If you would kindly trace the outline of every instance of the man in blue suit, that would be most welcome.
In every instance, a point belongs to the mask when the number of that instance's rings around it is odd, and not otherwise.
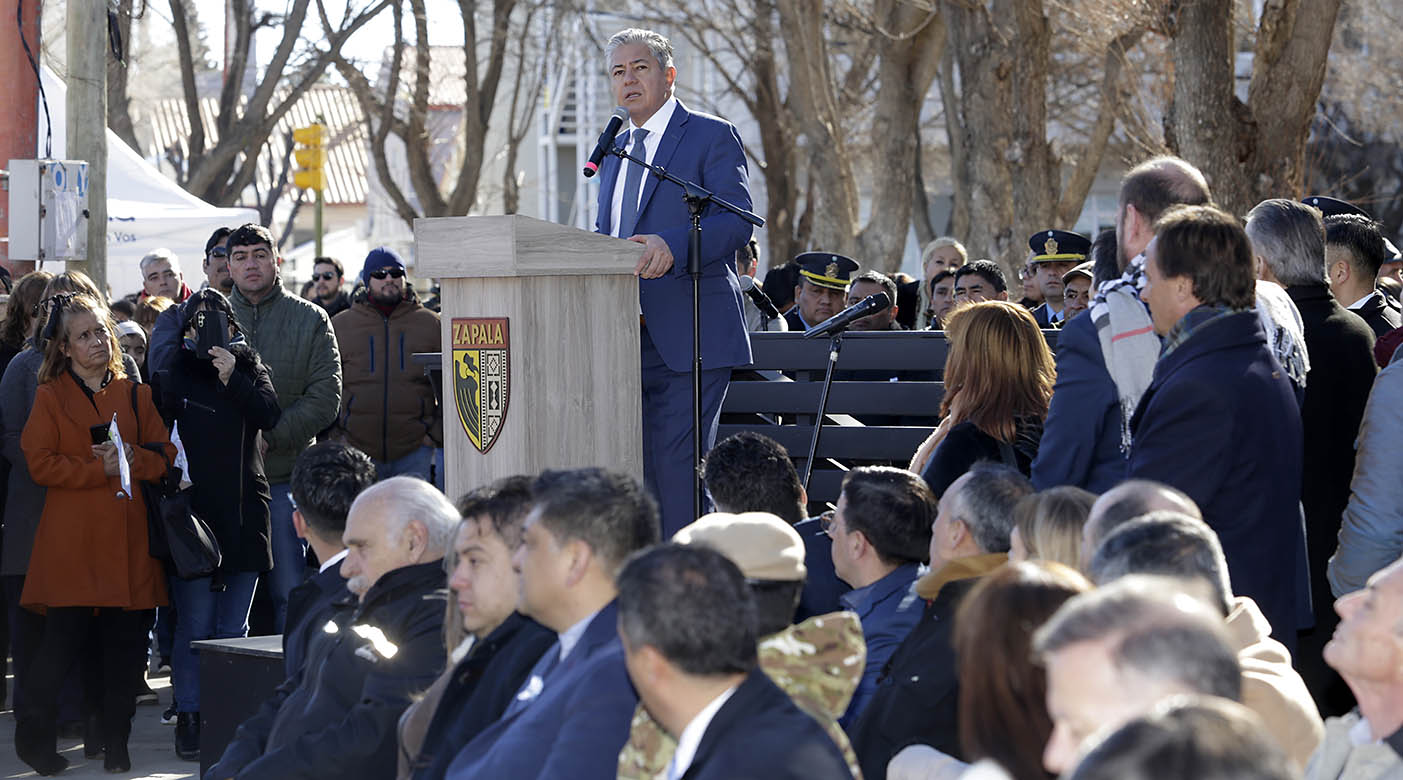
[[[628,676],[618,634],[615,573],[629,555],[658,541],[658,521],[653,503],[636,481],[626,475],[591,469],[543,472],[532,485],[534,506],[525,521],[522,542],[512,560],[520,576],[519,611],[557,633],[558,639],[536,665],[502,716],[459,750],[445,775],[447,779],[506,778],[517,780],[568,778],[614,778],[638,700]]]
[[[667,536],[696,519],[692,513],[693,474],[691,369],[693,357],[691,283],[687,270],[690,218],[679,187],[649,175],[642,167],[611,155],[602,164],[596,230],[645,245],[636,270],[640,283],[644,474],[647,486],[660,503],[663,529]],[[615,101],[629,111],[629,128],[615,140],[635,156],[705,188],[734,205],[750,210],[747,164],[736,127],[717,117],[687,110],[672,94],[675,75],[671,42],[650,30],[626,29],[613,36],[605,49]],[[751,362],[741,293],[732,258],[752,236],[749,223],[712,205],[704,212],[701,267],[702,453],[714,443],[717,423],[732,367]]]

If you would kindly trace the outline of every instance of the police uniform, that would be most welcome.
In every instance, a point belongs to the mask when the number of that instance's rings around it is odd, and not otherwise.
[[[850,258],[835,253],[810,251],[799,255],[792,261],[799,269],[799,279],[822,288],[840,291],[846,291],[852,275],[859,270],[859,264]],[[784,315],[790,331],[805,331],[820,323],[806,323],[801,314],[796,295],[796,305]]]
[[[1037,232],[1029,238],[1028,245],[1034,254],[1030,262],[1034,264],[1071,261],[1080,264],[1086,261],[1091,247],[1091,240],[1084,235],[1070,231],[1050,229]],[[1031,311],[1040,329],[1052,329],[1059,328],[1063,320],[1062,312],[1051,310],[1045,301]]]

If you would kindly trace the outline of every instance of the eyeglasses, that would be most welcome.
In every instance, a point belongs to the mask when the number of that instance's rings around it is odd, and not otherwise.
[[[822,514],[819,519],[822,532],[831,538],[835,537],[836,517],[835,512],[831,510]]]
[[[216,246],[207,253],[209,257],[222,258],[228,258],[228,251],[226,247],[222,246]]]
[[[405,277],[404,270],[396,268],[385,268],[374,271],[369,274],[370,277],[378,280],[382,280],[388,277],[392,277],[397,279]]]
[[[334,272],[326,272],[319,274],[314,272],[311,277],[312,281],[323,281],[321,280],[330,281],[336,279],[338,275]],[[376,277],[380,279],[384,277]]]

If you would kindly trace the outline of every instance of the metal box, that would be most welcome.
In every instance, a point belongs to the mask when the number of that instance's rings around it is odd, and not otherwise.
[[[53,261],[80,261],[86,259],[88,228],[88,165],[85,161],[46,160],[10,160],[9,167],[10,240],[9,257],[14,260]]]

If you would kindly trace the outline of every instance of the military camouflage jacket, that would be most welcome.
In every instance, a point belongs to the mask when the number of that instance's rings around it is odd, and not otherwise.
[[[826,730],[842,752],[855,780],[862,778],[855,753],[836,718],[844,712],[860,680],[865,664],[866,649],[859,619],[852,612],[836,612],[814,617],[764,639],[758,647],[759,665],[776,685],[787,693],[798,707],[816,719]],[[676,740],[662,729],[640,704],[635,712],[628,742],[619,754],[618,780],[662,780],[676,748]]]

